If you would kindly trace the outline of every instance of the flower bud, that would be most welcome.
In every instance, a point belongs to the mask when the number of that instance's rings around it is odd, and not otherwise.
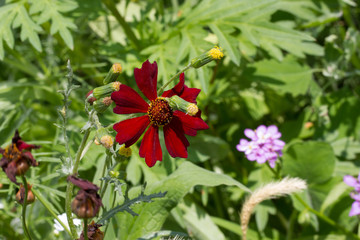
[[[93,90],[92,90],[87,93],[86,98],[87,102],[91,105],[93,105],[93,102],[97,100],[96,99],[93,95]]]
[[[16,195],[16,200],[19,204],[23,204],[25,197],[25,188],[21,183],[20,188]],[[27,198],[27,204],[30,204],[34,202],[35,201],[35,197],[31,190],[31,188],[32,186],[28,184],[27,191],[28,189]]]
[[[98,100],[93,103],[94,108],[98,113],[102,113],[110,106],[113,101],[112,101],[111,97],[104,97],[106,98],[102,98]]]
[[[199,110],[196,104],[192,103],[186,101],[180,97],[176,95],[175,95],[170,98],[168,98],[168,100],[170,107],[174,110],[179,110],[191,116],[195,116],[198,112]]]
[[[110,171],[109,170],[109,174],[111,178],[116,178],[121,174],[117,171],[112,171],[114,170]]]
[[[124,146],[126,145],[122,145],[118,151],[119,155],[123,156],[127,158],[131,157],[132,153],[132,151],[130,147],[128,148]]]
[[[105,98],[103,97],[108,97],[110,96],[112,92],[117,91],[119,90],[121,83],[117,81],[116,82],[112,82],[106,85],[98,87],[93,90],[93,94],[96,99]]]
[[[109,134],[108,130],[105,128],[101,128],[99,129],[98,129],[95,136],[95,141],[96,139],[97,143],[95,142],[98,146],[100,144],[102,145],[106,148],[108,149],[112,147],[114,143],[114,138],[110,135]]]
[[[76,214],[80,218],[91,218],[96,216],[99,211],[101,206],[102,206],[102,202],[100,197],[97,192],[99,189],[99,187],[88,181],[70,175],[67,179],[75,185],[79,187],[80,189],[77,194],[71,205],[72,212]]]
[[[216,60],[221,59],[224,55],[222,51],[222,50],[223,49],[216,46],[215,47],[197,57],[193,58],[190,63],[193,68],[197,68],[201,67],[206,64],[212,61],[212,60]]]
[[[116,63],[114,64],[113,64],[107,75],[103,81],[104,84],[107,84],[111,82],[116,81],[116,80],[121,73],[122,71],[122,67],[120,63]]]

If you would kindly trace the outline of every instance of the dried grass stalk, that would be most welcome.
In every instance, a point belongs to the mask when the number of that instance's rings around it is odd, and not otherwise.
[[[246,240],[247,229],[250,218],[253,211],[256,205],[265,200],[279,197],[292,194],[293,193],[300,192],[308,187],[304,180],[297,178],[292,178],[286,177],[280,181],[272,182],[266,185],[255,190],[251,195],[245,202],[242,208],[240,216],[241,221],[241,225],[243,236],[243,240]]]

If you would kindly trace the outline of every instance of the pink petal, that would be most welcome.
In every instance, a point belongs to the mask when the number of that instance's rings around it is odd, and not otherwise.
[[[189,145],[189,143],[184,134],[184,132],[178,122],[174,121],[171,121],[171,123],[163,127],[164,131],[165,142],[167,149],[169,153],[172,157],[177,157],[186,158],[188,157],[187,148]]]
[[[190,136],[196,136],[197,132],[197,131],[202,130],[208,129],[210,127],[199,117],[193,117],[180,111],[175,111],[173,117],[172,121],[180,121],[180,123],[182,126],[184,133]]]
[[[125,146],[128,147],[135,143],[146,129],[150,122],[149,118],[147,115],[139,117],[125,120],[115,124],[113,128],[117,133],[116,137],[116,141],[120,144],[126,143],[125,144]]]
[[[158,127],[151,125],[147,131],[146,132],[141,143],[140,150],[139,148],[139,153],[140,157],[145,157],[145,161],[148,166],[151,167],[155,165],[156,161],[162,161],[162,152],[159,139],[158,131]]]
[[[157,64],[155,61],[152,65],[147,59],[142,65],[141,69],[136,68],[134,71],[134,75],[137,85],[143,94],[150,100],[155,100],[157,97],[157,79],[158,69]]]
[[[349,213],[349,216],[359,215],[360,213],[360,202],[356,201],[352,204],[352,205],[351,209]]]
[[[344,182],[348,185],[352,187],[355,187],[357,183],[357,179],[352,176],[349,175],[345,175],[343,179]]]
[[[245,136],[246,136],[252,140],[255,140],[256,139],[256,135],[255,132],[251,129],[245,129],[244,132]]]
[[[179,96],[185,100],[189,102],[197,104],[196,99],[201,90],[196,88],[191,88],[187,87],[184,83],[184,73],[182,73],[179,78],[180,80],[178,84],[173,88],[169,90],[164,92],[162,95],[162,97],[170,97],[174,95],[178,95]]]
[[[36,145],[28,144],[25,142],[21,140],[18,140],[16,143],[16,145],[19,150],[20,151],[24,150],[28,150],[40,148],[40,146]]]
[[[114,113],[121,114],[142,113],[146,113],[148,109],[149,106],[144,100],[136,91],[129,87],[125,85],[121,84],[120,87],[119,91],[113,92],[111,95],[111,99],[115,102],[116,106],[113,110]]]

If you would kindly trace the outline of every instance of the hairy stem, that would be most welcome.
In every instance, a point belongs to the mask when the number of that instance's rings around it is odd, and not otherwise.
[[[188,65],[183,69],[175,75],[167,82],[158,90],[158,96],[160,96],[163,92],[166,87],[175,79],[179,76],[180,76],[180,74],[184,72],[190,68],[191,68],[191,64]]]
[[[72,194],[74,185],[70,182],[67,183],[66,195],[65,206],[65,210],[67,217],[67,218],[72,235],[73,238],[77,238],[77,234],[75,225],[74,225],[72,217],[71,206]],[[90,129],[90,128],[86,130],[81,143],[77,152],[73,169],[72,174],[75,175],[77,174],[78,168],[82,153],[84,149],[91,130]]]
[[[25,190],[25,194],[23,202],[22,213],[22,223],[25,235],[26,235],[29,240],[31,240],[32,239],[28,230],[26,223],[26,209],[27,203],[28,191],[28,187],[27,182],[25,176],[22,175],[21,177],[23,182],[23,185]]]

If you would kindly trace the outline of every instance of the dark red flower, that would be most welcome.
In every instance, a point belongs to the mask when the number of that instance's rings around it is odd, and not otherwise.
[[[15,134],[12,140],[12,143],[4,149],[0,148],[0,152],[3,156],[0,160],[0,165],[11,181],[18,184],[16,180],[16,176],[24,175],[27,170],[28,170],[30,166],[38,166],[38,164],[31,153],[31,149],[36,149],[40,147],[40,146],[28,144],[26,142],[22,141],[17,130],[16,130]]]
[[[99,224],[96,224],[93,220],[88,226],[87,235],[89,240],[103,240],[104,238],[104,234],[99,228],[103,225]],[[82,232],[79,239],[77,240],[84,240],[84,232]]]
[[[189,102],[196,104],[196,99],[201,89],[191,88],[187,87],[184,83],[184,74],[180,74],[180,82],[172,89],[164,92],[161,97],[157,97],[157,77],[158,69],[155,61],[152,65],[148,60],[142,64],[142,69],[134,69],[134,74],[137,85],[143,94],[150,100],[150,104],[145,101],[138,93],[128,86],[121,84],[119,91],[113,92],[111,96],[112,100],[116,103],[116,107],[113,109],[114,113],[120,114],[145,113],[145,115],[122,121],[114,125],[114,130],[117,131],[116,140],[119,144],[125,143],[125,147],[128,147],[135,143],[146,129],[150,125],[143,138],[140,148],[139,155],[144,158],[148,166],[151,167],[155,165],[156,161],[162,161],[162,152],[159,139],[159,127],[163,127],[165,143],[167,150],[172,157],[177,157],[188,158],[187,148],[190,144],[184,135],[196,136],[198,130],[208,129],[208,125],[200,118],[200,112],[194,117],[177,110],[175,112],[164,98],[176,95]]]
[[[80,218],[91,218],[97,215],[101,206],[102,206],[102,201],[100,197],[97,193],[99,187],[92,183],[86,180],[81,179],[73,176],[70,176],[66,179],[71,182],[75,185],[81,188],[78,192],[75,198],[72,203],[71,208],[72,206],[72,212],[76,214]]]

